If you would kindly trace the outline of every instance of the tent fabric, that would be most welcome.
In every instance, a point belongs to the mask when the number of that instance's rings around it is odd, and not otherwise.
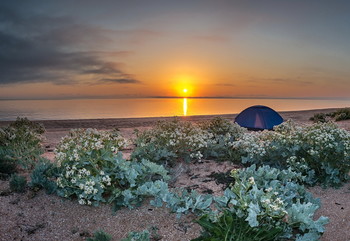
[[[255,105],[257,106],[252,106],[244,110],[235,118],[235,122],[239,124],[242,127],[249,128],[247,129],[254,130],[262,130],[266,129],[268,130],[272,130],[274,126],[281,124],[283,122],[283,118],[275,111],[269,107],[260,105]]]

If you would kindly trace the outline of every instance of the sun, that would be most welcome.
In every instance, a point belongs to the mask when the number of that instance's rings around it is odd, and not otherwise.
[[[190,92],[191,92],[189,88],[185,87],[186,88],[183,87],[179,90],[183,93],[179,96],[184,97],[188,97],[189,94],[190,96]]]

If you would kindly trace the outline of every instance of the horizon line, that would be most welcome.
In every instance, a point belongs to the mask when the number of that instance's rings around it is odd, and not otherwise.
[[[311,97],[291,97],[269,96],[70,96],[68,97],[57,97],[49,98],[51,97],[33,98],[0,98],[0,101],[4,101],[33,100],[68,100],[91,99],[181,99],[185,98],[192,99],[284,99],[289,100],[287,99],[294,100],[350,100],[350,97],[323,97],[319,96]]]

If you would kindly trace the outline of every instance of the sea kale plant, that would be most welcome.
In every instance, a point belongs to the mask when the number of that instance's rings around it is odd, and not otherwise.
[[[336,122],[337,121],[346,120],[350,119],[350,108],[343,108],[341,109],[340,109],[334,112],[330,113],[330,116],[334,118]]]
[[[16,172],[16,164],[15,159],[11,156],[12,152],[7,148],[3,146],[0,146],[0,178],[7,178],[12,174]]]
[[[141,132],[136,131],[137,137],[135,141],[136,147],[131,156],[138,158],[145,158],[155,162],[167,165],[171,165],[181,159],[188,162],[192,160],[200,160],[203,158],[211,158],[216,160],[232,158],[235,153],[230,146],[247,130],[236,124],[221,118],[216,118],[212,120],[200,123],[197,125],[190,122],[186,122],[177,120],[160,122],[152,129]]]
[[[202,236],[194,240],[233,240],[237,241],[244,240],[305,240],[314,241],[318,240],[324,231],[324,225],[328,222],[328,218],[322,217],[314,221],[314,213],[319,207],[318,200],[313,199],[311,194],[307,192],[302,184],[304,177],[299,173],[288,170],[281,170],[265,166],[258,168],[253,164],[250,168],[232,171],[232,176],[235,180],[231,188],[226,190],[224,195],[215,198],[215,201],[218,206],[218,211],[210,214],[205,214],[197,221],[204,229]]]
[[[16,175],[18,174],[13,174],[10,179],[9,181],[10,189],[15,192],[21,193],[25,192],[26,187],[27,185],[27,181],[25,177],[24,176]]]
[[[150,232],[148,230],[144,230],[139,232],[133,231],[128,233],[127,237],[121,240],[122,241],[150,241]]]
[[[99,231],[95,231],[93,237],[89,238],[88,237],[86,241],[108,241],[112,240],[112,236],[111,235],[107,233],[102,230],[97,230]]]
[[[127,143],[125,139],[120,136],[118,132],[113,132],[99,131],[92,129],[84,130],[80,129],[71,131],[70,135],[65,137],[58,145],[56,151],[56,157],[61,170],[61,175],[57,178],[58,192],[59,195],[65,197],[77,197],[80,204],[94,205],[96,206],[101,202],[114,202],[116,209],[124,206],[131,207],[140,203],[147,193],[141,191],[146,187],[149,189],[168,179],[167,172],[163,167],[144,159],[130,161],[123,158],[120,151]]]
[[[311,117],[310,120],[316,122],[324,122],[329,121],[333,118],[335,121],[339,121],[346,120],[350,119],[350,108],[342,108],[333,112],[327,113],[319,113],[313,114],[315,115]]]
[[[59,177],[60,173],[60,168],[58,168],[56,164],[46,160],[41,162],[37,164],[32,172],[31,177],[31,181],[29,184],[30,187],[35,190],[45,189],[46,193],[48,194],[52,194],[57,192],[57,184],[55,180]]]
[[[208,146],[208,141],[213,138],[213,134],[210,133],[189,122],[185,122],[174,119],[176,120],[158,122],[154,128],[141,132],[136,131],[137,136],[135,142],[136,147],[131,156],[139,159],[144,158],[157,163],[168,165],[174,164],[177,160],[182,159],[188,162],[192,160],[201,160],[203,156],[202,150]]]
[[[70,131],[69,135],[62,138],[62,139],[55,149],[56,159],[59,165],[65,161],[78,161],[82,158],[85,159],[89,159],[92,161],[96,158],[104,156],[112,156],[127,145],[127,140],[123,138],[117,130],[109,131],[99,131],[95,129],[89,129],[75,129]]]
[[[17,166],[18,164],[23,168],[32,168],[36,162],[40,160],[40,156],[43,152],[43,149],[41,145],[42,135],[45,131],[44,127],[40,124],[30,121],[26,118],[17,118],[17,120],[9,125],[0,129],[0,145],[2,148],[2,153],[6,153],[7,157],[13,160]]]
[[[211,133],[211,139],[207,143],[207,147],[203,151],[204,157],[214,159],[216,160],[239,159],[235,154],[236,154],[231,148],[234,142],[241,138],[243,134],[248,131],[244,128],[240,127],[238,124],[220,117],[216,117],[209,121],[206,121],[198,124],[205,131]]]
[[[297,126],[292,122],[288,121],[275,128],[275,131],[252,132],[246,133],[239,140],[234,143],[233,148],[241,158],[242,162],[247,164],[268,165],[282,169],[291,168],[307,176],[305,182],[309,184],[319,183],[325,186],[339,186],[343,182],[349,180],[350,162],[350,133],[347,131],[338,127],[333,122],[319,123],[309,126]]]

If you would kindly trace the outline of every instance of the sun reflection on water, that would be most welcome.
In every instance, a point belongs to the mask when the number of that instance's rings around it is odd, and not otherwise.
[[[183,98],[183,116],[187,116],[187,98]]]

